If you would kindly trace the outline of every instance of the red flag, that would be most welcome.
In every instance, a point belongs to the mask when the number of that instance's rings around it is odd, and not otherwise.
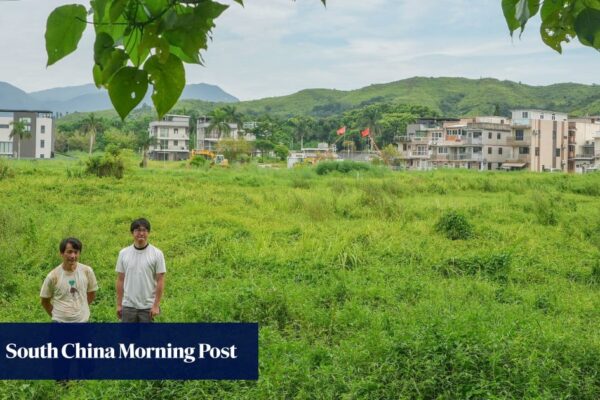
[[[366,137],[370,135],[370,130],[371,129],[367,128],[361,132],[361,136],[364,137]]]
[[[346,127],[344,126],[340,128],[336,131],[337,135],[344,135],[346,132]]]

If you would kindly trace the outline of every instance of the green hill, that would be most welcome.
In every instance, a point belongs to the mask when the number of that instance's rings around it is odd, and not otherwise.
[[[600,88],[596,86],[568,83],[545,86],[531,86],[509,81],[500,81],[495,79],[433,78],[417,77],[390,83],[373,85],[352,91],[342,91],[322,89],[309,89],[291,95],[238,103],[237,107],[243,112],[252,113],[262,113],[267,112],[279,115],[306,114],[321,116],[336,114],[344,110],[371,103],[387,102],[404,103],[427,106],[447,116],[468,116],[492,114],[497,104],[503,114],[507,114],[511,109],[523,107],[554,110],[579,115],[600,113]]]
[[[509,115],[510,110],[516,108],[532,108],[566,112],[574,116],[591,115],[600,115],[600,87],[593,85],[563,83],[546,86],[534,86],[488,78],[480,79],[416,77],[384,84],[376,84],[350,91],[323,89],[307,89],[288,96],[274,97],[236,103],[236,109],[247,115],[269,114],[281,117],[287,117],[295,115],[309,115],[317,117],[323,117],[340,114],[347,110],[374,103],[400,103],[427,106],[445,116],[452,117],[484,115],[491,115],[498,106],[502,115]],[[215,107],[226,103],[214,103],[196,100],[182,100],[172,110],[177,113],[195,111],[198,115],[206,114]],[[132,117],[136,118],[153,113],[150,108],[135,111]],[[107,112],[104,116],[116,116],[115,112]],[[77,118],[76,114],[70,118]]]

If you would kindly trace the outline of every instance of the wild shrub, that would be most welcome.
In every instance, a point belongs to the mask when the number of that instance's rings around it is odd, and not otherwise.
[[[542,225],[550,226],[554,226],[558,224],[559,220],[556,204],[552,204],[552,202],[542,194],[536,193],[533,197],[533,203],[532,210],[536,217],[538,222]]]
[[[464,215],[454,210],[450,210],[442,215],[435,226],[436,231],[445,235],[449,240],[465,240],[471,238],[473,235],[473,229],[472,225]]]
[[[372,168],[368,164],[359,162],[349,161],[344,161],[340,162],[334,161],[325,161],[319,163],[316,168],[316,173],[319,175],[325,175],[330,173],[336,171],[343,173],[348,173],[352,171],[367,171]]]
[[[86,162],[86,172],[89,174],[95,175],[99,177],[114,177],[118,179],[122,179],[125,169],[125,165],[120,153],[120,150],[115,148],[108,148],[111,146],[107,146],[107,151],[102,155],[90,157]]]
[[[205,158],[201,156],[195,156],[190,160],[189,165],[193,167],[198,168],[204,167],[208,164],[208,160]]]
[[[9,178],[14,177],[15,174],[13,170],[8,164],[8,163],[3,160],[0,159],[0,181]]]
[[[510,271],[511,259],[511,255],[503,252],[498,254],[488,254],[480,256],[467,257],[463,258],[451,258],[434,267],[442,274],[447,277],[470,275],[482,275],[502,280],[506,280]]]

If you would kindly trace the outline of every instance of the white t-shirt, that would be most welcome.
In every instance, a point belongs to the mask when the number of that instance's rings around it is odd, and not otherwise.
[[[62,264],[58,266],[49,273],[45,279],[40,293],[40,297],[45,298],[50,298],[53,304],[52,319],[61,322],[87,322],[89,318],[90,314],[87,298],[87,293],[97,291],[98,287],[95,275],[91,267],[78,263],[74,271],[67,271],[63,269]]]
[[[166,268],[164,256],[161,250],[149,244],[145,249],[139,250],[132,245],[121,250],[119,254],[116,266],[116,271],[125,274],[124,283],[124,293],[122,306],[131,307],[138,309],[150,309],[154,303],[156,287],[156,275],[162,273],[166,273]]]

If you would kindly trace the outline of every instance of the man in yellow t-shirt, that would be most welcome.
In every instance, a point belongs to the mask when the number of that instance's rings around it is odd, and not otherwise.
[[[89,304],[94,300],[98,285],[92,268],[78,262],[82,249],[82,244],[78,239],[72,237],[62,240],[59,246],[62,263],[51,271],[45,279],[40,294],[42,306],[55,322],[71,323],[76,322],[88,322],[90,314]]]

